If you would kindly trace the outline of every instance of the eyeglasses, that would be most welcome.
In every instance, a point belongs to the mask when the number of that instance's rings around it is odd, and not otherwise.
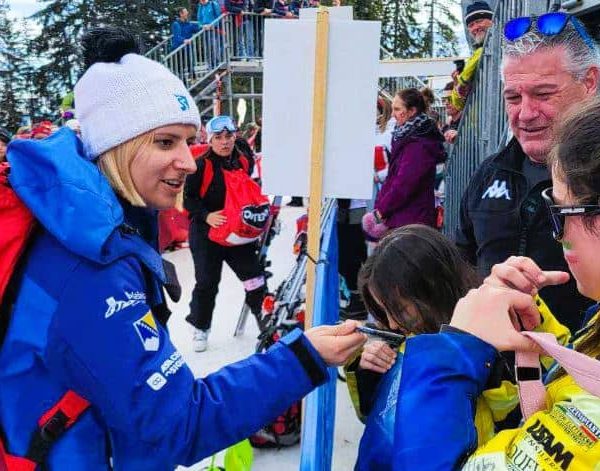
[[[590,49],[595,50],[595,44],[581,23],[576,18],[569,14],[562,12],[553,12],[544,14],[538,17],[535,16],[515,18],[507,22],[504,27],[504,35],[507,40],[511,41],[515,41],[527,33],[535,22],[539,32],[547,36],[554,36],[560,34],[564,29],[569,20],[580,36]]]
[[[219,134],[225,131],[232,133],[237,131],[236,127],[230,116],[225,115],[221,115],[213,118],[207,122],[206,127],[206,131],[211,134]]]
[[[553,236],[555,240],[560,241],[564,238],[564,234],[565,218],[569,216],[579,216],[586,215],[591,216],[596,215],[600,215],[600,205],[567,205],[563,206],[555,204],[552,194],[552,186],[542,192],[542,196],[548,208],[553,229]]]

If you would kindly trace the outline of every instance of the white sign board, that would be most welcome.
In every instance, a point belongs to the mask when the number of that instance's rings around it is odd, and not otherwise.
[[[329,36],[323,197],[371,199],[373,183],[373,156],[375,140],[376,101],[378,88],[379,46],[381,24],[377,22],[338,20],[330,18]],[[263,189],[266,194],[308,196],[313,120],[313,94],[316,30],[316,20],[303,20],[289,21],[270,19],[265,22],[263,98]]]
[[[340,7],[332,7],[328,8],[329,16],[330,19],[353,20],[353,7],[349,6],[342,6]],[[302,20],[315,20],[319,9],[317,8],[301,8],[300,11],[299,18]]]

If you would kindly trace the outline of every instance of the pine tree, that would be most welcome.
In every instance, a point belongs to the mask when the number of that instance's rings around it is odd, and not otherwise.
[[[175,0],[52,0],[31,18],[41,26],[41,32],[30,43],[30,51],[44,62],[35,73],[35,87],[43,94],[50,97],[55,104],[60,102],[60,97],[73,88],[80,75],[81,55],[79,44],[81,38],[85,31],[92,27],[107,25],[123,27],[136,35],[145,48],[150,48],[168,34],[175,9],[181,3]]]
[[[29,93],[27,79],[32,70],[25,48],[26,39],[14,23],[8,16],[9,9],[8,0],[0,0],[0,95],[2,99],[2,105],[0,109],[0,126],[6,127],[11,131],[15,131],[21,122],[22,115],[25,113],[27,104],[26,98]]]
[[[428,2],[407,0],[349,0],[343,4],[354,6],[355,19],[374,20],[380,20],[382,24],[381,46],[390,52],[393,57],[404,58],[426,57],[431,56],[433,37],[433,49],[437,56],[447,56],[456,54],[457,41],[453,28],[459,24],[458,19],[451,13],[450,6],[459,0],[428,0]],[[434,14],[432,23],[430,14],[432,7]]]

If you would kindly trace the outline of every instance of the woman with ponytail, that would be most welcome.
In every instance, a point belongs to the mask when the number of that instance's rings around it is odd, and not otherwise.
[[[423,224],[435,227],[436,215],[434,200],[434,187],[436,164],[443,162],[446,156],[443,146],[444,140],[434,120],[428,116],[426,102],[420,91],[414,88],[398,91],[392,102],[392,111],[397,123],[392,136],[392,147],[387,178],[376,198],[374,211],[366,214],[363,219],[363,229],[370,240],[377,241],[391,229],[410,224]]]
[[[356,323],[292,332],[264,354],[256,355],[197,380],[171,341],[165,325],[163,286],[175,300],[180,294],[173,268],[163,261],[156,250],[156,211],[173,207],[180,198],[186,176],[194,172],[195,165],[188,145],[193,142],[201,119],[195,104],[182,82],[161,65],[140,55],[134,38],[123,29],[94,29],[83,38],[85,71],[75,87],[76,113],[81,126],[81,140],[67,127],[42,141],[18,141],[8,147],[11,186],[39,222],[19,272],[14,300],[0,311],[0,317],[11,314],[0,350],[0,470],[169,470],[180,464],[188,466],[251,435],[300,398],[327,379],[327,365],[343,363],[364,341],[364,335],[355,332]]]

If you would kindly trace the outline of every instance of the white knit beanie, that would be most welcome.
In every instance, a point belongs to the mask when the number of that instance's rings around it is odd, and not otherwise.
[[[74,89],[76,112],[86,153],[89,159],[95,159],[103,153],[133,138],[159,127],[176,124],[190,124],[198,128],[200,124],[199,112],[193,99],[182,82],[163,65],[139,55],[131,53],[123,56],[119,62],[97,62],[90,67],[76,84]]]

